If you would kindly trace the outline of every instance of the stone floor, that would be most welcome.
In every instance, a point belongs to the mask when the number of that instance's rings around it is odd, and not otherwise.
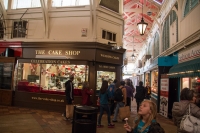
[[[72,133],[72,125],[69,121],[65,121],[61,115],[61,113],[55,112],[51,112],[40,110],[34,109],[24,108],[9,106],[0,106],[0,133]],[[171,120],[158,115],[157,121],[159,122],[164,129],[166,133],[176,133],[176,128]],[[120,121],[116,123],[115,124],[115,128],[107,128],[106,126],[102,128],[97,128],[97,133],[126,133],[126,132],[123,127],[124,122]],[[135,106],[135,103],[133,102],[131,110],[131,117],[128,119],[131,126],[134,118],[136,114]],[[102,122],[103,125],[107,125],[107,119],[106,115],[103,115]]]

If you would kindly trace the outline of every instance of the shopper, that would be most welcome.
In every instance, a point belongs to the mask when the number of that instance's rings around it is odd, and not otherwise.
[[[125,81],[121,81],[120,84],[119,88],[116,89],[118,90],[116,90],[114,95],[114,99],[116,103],[116,106],[113,120],[111,121],[116,122],[117,122],[117,116],[119,112],[119,108],[125,106],[126,104],[126,100],[127,96],[125,95],[127,95],[125,85]]]
[[[89,82],[85,81],[83,84],[82,91],[82,105],[87,105],[88,106],[92,105],[92,103],[90,99],[90,95],[92,95],[93,94],[93,90],[91,89],[89,89]]]
[[[65,88],[66,100],[66,120],[70,120],[71,122],[72,118],[70,118],[70,113],[73,109],[73,106],[71,106],[74,102],[74,98],[73,94],[74,90],[73,79],[74,81],[74,77],[72,74],[69,78],[69,79],[65,84],[65,86],[66,90]]]
[[[131,99],[133,102],[133,89],[130,87],[131,83],[130,81],[127,81],[125,86],[127,94],[127,100],[126,98],[127,102],[126,106],[129,106],[131,110]]]
[[[124,128],[126,129],[127,133],[164,133],[164,131],[162,127],[160,127],[160,124],[156,122],[156,117],[157,113],[156,108],[156,104],[153,102],[149,100],[144,100],[141,104],[139,108],[138,115],[135,121],[135,123],[134,128],[131,128],[131,126],[127,124],[129,123],[124,124]]]
[[[108,88],[108,90],[110,97],[110,110],[112,116],[114,113],[115,104],[114,99],[114,93],[116,89],[116,85],[118,81],[116,78],[113,82],[113,83],[110,84]]]
[[[136,86],[136,92],[135,97],[137,105],[137,113],[139,111],[139,107],[141,102],[145,99],[146,90],[143,85],[143,83],[141,80],[139,83],[139,86]]]
[[[150,99],[151,97],[151,86],[150,88],[149,83],[146,83],[146,87],[145,88],[146,90],[145,99]]]
[[[98,118],[97,127],[98,128],[102,128],[103,126],[101,123],[102,116],[105,110],[107,113],[108,127],[111,128],[115,127],[113,126],[115,125],[111,123],[110,118],[110,111],[108,102],[109,98],[109,95],[107,90],[108,88],[108,81],[104,80],[102,83],[102,84],[99,95],[100,103],[100,113]]]
[[[175,124],[177,127],[177,133],[185,133],[180,130],[180,124],[182,117],[188,113],[189,106],[190,104],[190,114],[195,117],[200,119],[200,108],[194,104],[196,100],[196,98],[194,94],[194,91],[189,89],[190,88],[185,88],[181,91],[180,98],[180,102],[174,102],[173,106],[172,111],[173,120]]]

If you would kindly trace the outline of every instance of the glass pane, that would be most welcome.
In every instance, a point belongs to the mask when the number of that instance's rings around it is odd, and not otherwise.
[[[12,83],[11,85],[12,81],[12,75],[13,67],[13,63],[1,63],[0,66],[0,88],[3,89],[8,89],[8,90],[12,89]]]
[[[76,0],[63,0],[62,6],[75,6],[76,4]]]
[[[200,77],[193,77],[195,78],[191,78],[191,88],[189,88],[195,91],[193,92],[197,93],[195,94],[199,96],[200,94]]]
[[[192,9],[198,4],[199,0],[191,0],[191,9]]]
[[[18,68],[17,78],[18,80],[17,89],[21,91],[36,92],[40,92],[41,88],[40,87],[40,64],[24,63],[19,63]]]
[[[37,7],[41,7],[41,5],[40,0],[13,0],[13,4],[12,8],[14,9],[21,8],[30,8]]]
[[[5,9],[9,8],[8,7],[8,0],[3,0]]]
[[[62,5],[62,1],[64,0],[52,0],[52,7],[61,7]]]
[[[185,17],[189,12],[190,8],[190,0],[187,0],[185,7],[184,14]]]
[[[97,84],[96,85],[97,95],[101,87],[103,79],[104,80],[106,80],[110,82],[108,83],[112,83],[116,77],[116,76],[115,72],[101,71],[97,71]]]
[[[79,0],[78,6],[79,5],[90,5],[90,1],[88,0]]]
[[[182,88],[189,88],[189,78],[182,78]]]

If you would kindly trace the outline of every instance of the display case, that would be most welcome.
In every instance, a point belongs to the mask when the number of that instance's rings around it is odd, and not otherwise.
[[[96,90],[99,91],[101,87],[102,83],[103,80],[107,80],[109,83],[109,84],[113,82],[116,77],[116,73],[115,72],[103,71],[97,71],[97,85],[96,83],[97,87],[96,85]]]
[[[65,95],[65,82],[70,79],[69,78],[70,75],[74,75],[74,82],[73,80],[74,86],[74,95],[81,95],[82,84],[84,81],[88,81],[88,72],[89,68],[87,65],[59,64],[43,64],[23,63],[18,63],[17,82],[17,87],[18,91],[38,92],[43,93],[58,94]]]
[[[158,93],[158,71],[156,70],[154,71],[152,71],[152,81],[150,82],[152,82],[151,86],[153,86],[151,88],[152,92],[157,93]]]

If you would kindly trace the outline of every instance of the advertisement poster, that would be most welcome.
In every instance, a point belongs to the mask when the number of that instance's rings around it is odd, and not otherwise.
[[[161,78],[161,83],[160,98],[160,114],[165,117],[169,116],[168,115],[168,99],[169,85],[169,79],[167,78],[163,78],[162,80]]]

